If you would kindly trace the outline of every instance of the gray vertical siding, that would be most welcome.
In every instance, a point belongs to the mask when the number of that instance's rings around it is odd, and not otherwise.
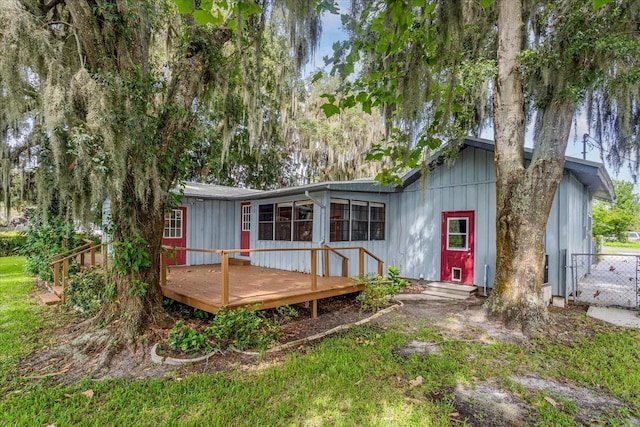
[[[181,206],[185,206],[187,210],[187,247],[199,249],[222,249],[233,248],[239,229],[231,227],[235,213],[235,202],[220,200],[197,199],[189,197],[185,197]],[[187,265],[215,264],[220,262],[220,255],[195,252],[187,252]]]
[[[474,282],[479,285],[483,284],[485,263],[492,267],[495,263],[495,176],[492,153],[474,148],[466,148],[452,166],[442,165],[428,175],[424,181],[417,181],[406,188],[404,192],[394,195],[390,242],[388,263],[400,267],[402,276],[414,278],[423,277],[428,280],[440,280],[441,224],[441,212],[465,210],[475,211]]]

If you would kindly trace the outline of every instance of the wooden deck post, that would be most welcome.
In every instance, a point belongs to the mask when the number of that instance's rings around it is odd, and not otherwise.
[[[383,270],[383,263],[382,261],[378,261],[378,274],[379,276],[383,276],[384,271]]]
[[[162,250],[160,254],[160,281],[161,287],[166,287],[167,274],[167,270],[165,260],[165,254],[163,250]]]
[[[63,261],[62,282],[62,301],[65,302],[65,292],[67,288],[68,283],[69,271],[69,261],[68,257],[65,257]]]
[[[94,266],[96,263],[96,246],[92,244],[91,248],[90,249],[90,258],[91,266]]]
[[[222,286],[221,292],[222,306],[229,305],[229,256],[226,251],[222,251],[221,256],[221,269],[222,277],[221,288]]]
[[[84,269],[85,265],[85,253],[84,251],[80,253],[80,268],[83,269]]]
[[[59,286],[60,282],[60,264],[57,258],[57,257],[55,258],[54,259],[53,267],[54,287],[55,287]]]
[[[364,266],[364,256],[365,254],[364,249],[365,248],[361,247],[359,249],[359,276],[364,276],[365,269]]]
[[[343,258],[342,261],[342,277],[348,277],[349,265],[349,259],[347,258]]]
[[[312,318],[317,318],[318,314],[318,300],[316,299],[315,298],[312,302]]]
[[[317,289],[317,254],[318,250],[316,249],[311,249],[311,291],[316,291]]]

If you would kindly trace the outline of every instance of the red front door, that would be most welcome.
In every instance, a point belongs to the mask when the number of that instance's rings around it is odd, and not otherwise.
[[[186,207],[175,207],[165,215],[165,226],[163,236],[163,245],[172,246],[179,248],[186,248],[187,244],[186,233]],[[169,252],[168,256],[165,259],[168,265],[186,265],[186,250],[175,250]]]
[[[442,212],[442,219],[441,254],[441,281],[447,281],[456,282],[473,285],[474,281],[474,211],[455,211],[451,212]]]
[[[240,242],[241,246],[240,249],[250,249],[250,239],[251,217],[251,204],[248,202],[243,202],[241,205],[241,214],[240,223],[241,227],[240,236]],[[248,256],[251,254],[247,251],[248,252],[241,252],[241,256]]]

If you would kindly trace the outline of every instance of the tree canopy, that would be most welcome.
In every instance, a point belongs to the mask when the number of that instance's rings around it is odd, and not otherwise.
[[[603,236],[614,235],[619,239],[623,237],[625,232],[637,229],[640,224],[640,196],[634,193],[634,185],[630,182],[614,180],[614,188],[616,197],[615,201],[611,203],[599,201],[594,202],[592,213],[593,225],[592,231],[594,236]]]

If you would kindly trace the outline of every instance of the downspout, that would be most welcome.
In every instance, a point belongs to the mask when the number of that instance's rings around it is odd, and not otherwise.
[[[320,232],[321,238],[318,242],[318,248],[322,248],[325,243],[325,232],[326,210],[326,206],[322,203],[316,198],[311,195],[307,189],[304,193],[307,198],[308,198],[316,205],[318,205],[321,209],[320,228]],[[323,259],[323,264],[328,261]],[[324,271],[324,268],[321,270]]]

